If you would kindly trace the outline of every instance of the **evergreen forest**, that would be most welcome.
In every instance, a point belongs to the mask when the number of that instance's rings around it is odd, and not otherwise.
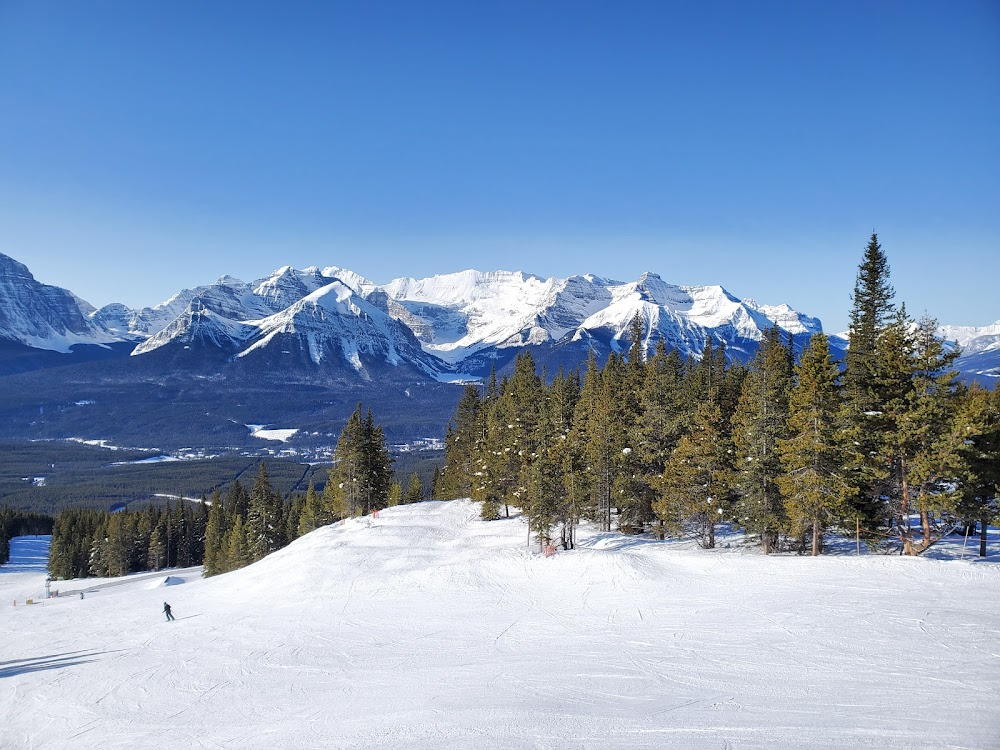
[[[719,524],[730,524],[765,553],[788,549],[820,555],[827,531],[839,531],[874,549],[919,555],[950,531],[980,529],[980,554],[986,555],[986,525],[997,520],[997,494],[1000,481],[1000,392],[961,382],[951,365],[960,353],[939,338],[937,321],[925,316],[915,321],[895,299],[887,258],[874,232],[864,251],[853,291],[848,354],[842,363],[834,361],[826,335],[815,333],[801,351],[775,327],[768,331],[748,365],[728,361],[723,343],[708,340],[701,359],[683,358],[660,341],[646,351],[647,325],[638,314],[631,323],[629,349],[611,354],[601,367],[591,354],[584,372],[539,373],[529,351],[518,356],[512,375],[467,387],[446,432],[446,465],[435,483],[434,497],[478,499],[484,521],[508,515],[512,506],[522,511],[538,544],[572,548],[580,519],[592,521],[605,531],[695,537],[703,548],[713,547]]]

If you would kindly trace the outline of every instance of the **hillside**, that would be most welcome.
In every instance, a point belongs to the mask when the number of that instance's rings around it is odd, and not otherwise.
[[[1000,568],[990,562],[872,556],[764,557],[732,547],[711,551],[583,530],[581,548],[546,558],[525,545],[525,528],[520,517],[484,524],[471,502],[407,505],[319,530],[248,568],[204,581],[184,572],[185,583],[164,589],[147,577],[30,607],[9,605],[43,590],[40,568],[0,567],[0,629],[13,636],[0,639],[0,715],[6,748],[149,748],[165,746],[264,748],[738,748],[989,748],[1000,734],[1000,681],[995,644],[1000,613]],[[177,622],[163,623],[163,599],[171,603]],[[57,583],[63,594],[95,583]]]

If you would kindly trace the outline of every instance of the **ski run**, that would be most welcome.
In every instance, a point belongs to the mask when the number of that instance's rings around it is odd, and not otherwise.
[[[0,748],[16,749],[113,748],[421,748],[629,749],[870,748],[987,750],[1000,747],[1000,570],[996,557],[959,559],[962,539],[942,543],[922,557],[838,554],[817,557],[765,556],[724,540],[716,550],[581,529],[579,548],[546,557],[529,545],[522,517],[482,523],[476,503],[453,501],[402,506],[319,529],[248,568],[204,580],[198,568],[112,580],[53,581],[61,596],[44,600],[45,539],[15,538],[12,562],[0,571]],[[163,602],[169,602],[177,621],[165,622]]]

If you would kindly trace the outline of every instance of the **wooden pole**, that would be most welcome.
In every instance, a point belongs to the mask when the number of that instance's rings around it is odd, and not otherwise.
[[[959,560],[964,560],[964,556],[966,549],[967,542],[969,537],[970,526],[967,522],[966,527],[966,532],[961,555]]]

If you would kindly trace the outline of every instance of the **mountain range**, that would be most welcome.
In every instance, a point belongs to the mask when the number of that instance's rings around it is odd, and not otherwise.
[[[428,395],[412,404],[426,417],[441,416],[437,429],[425,424],[429,434],[440,434],[459,391],[452,383],[481,379],[494,367],[501,372],[526,347],[551,374],[558,367],[576,368],[594,351],[599,361],[630,346],[627,330],[636,315],[643,321],[647,351],[661,339],[684,355],[699,356],[709,337],[724,344],[729,358],[744,361],[752,357],[765,330],[778,325],[800,350],[821,326],[820,321],[783,305],[771,306],[733,296],[720,286],[677,286],[649,272],[626,283],[589,275],[545,279],[521,272],[470,270],[422,279],[402,278],[380,285],[342,267],[280,268],[267,277],[248,283],[226,275],[214,283],[183,290],[156,306],[132,309],[117,302],[97,309],[67,290],[37,282],[24,264],[0,253],[0,375],[17,405],[0,409],[0,436],[66,431],[66,420],[46,418],[45,403],[34,404],[31,395],[49,394],[49,410],[65,411],[65,403],[100,402],[84,393],[110,387],[127,403],[152,387],[159,399],[168,398],[166,382],[202,406],[218,409],[228,396],[237,403],[267,397],[256,411],[297,418],[293,426],[304,431],[301,410],[279,408],[296,397],[289,391],[303,388],[329,403],[331,394],[361,401],[392,403],[402,435],[415,436],[402,427],[415,391]],[[1000,360],[1000,322],[983,328],[943,326],[942,334],[962,347],[962,372],[989,381]],[[842,354],[847,340],[832,335],[833,346]],[[313,404],[309,412],[316,416],[329,411]],[[250,415],[255,423],[274,422]],[[402,403],[391,394],[408,394]],[[186,433],[171,426],[167,434]],[[238,424],[242,416],[227,417]]]

